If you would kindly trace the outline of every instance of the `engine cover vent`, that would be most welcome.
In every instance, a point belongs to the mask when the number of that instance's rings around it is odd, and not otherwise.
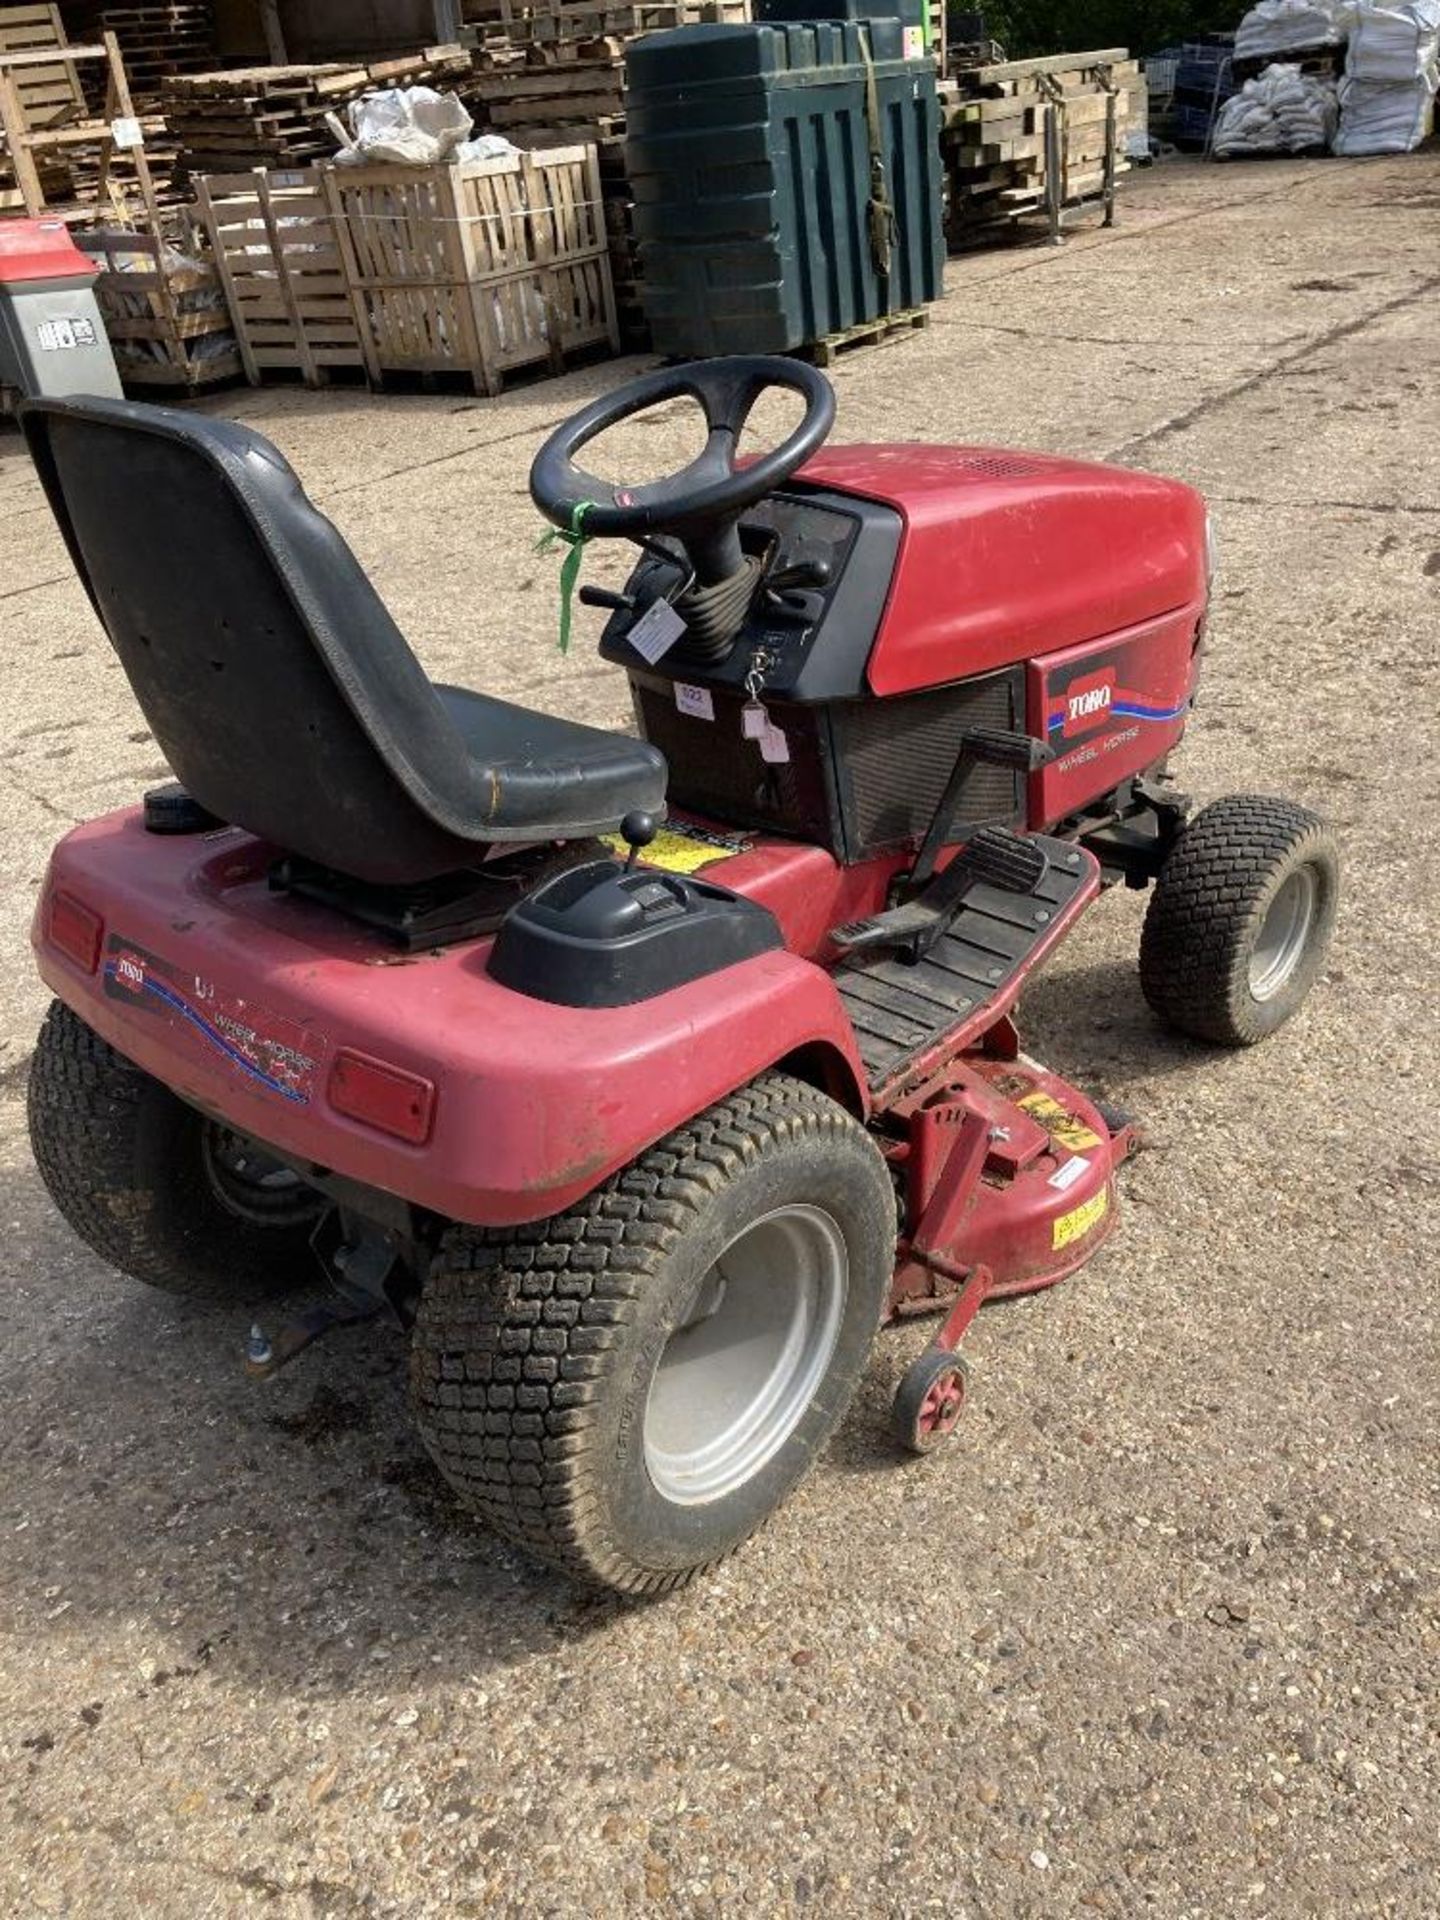
[[[956,463],[971,472],[995,479],[1032,477],[1046,470],[1041,463],[1022,455],[966,455]]]

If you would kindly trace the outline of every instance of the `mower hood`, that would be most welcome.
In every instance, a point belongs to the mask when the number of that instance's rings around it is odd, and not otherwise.
[[[882,697],[934,686],[1122,631],[1192,605],[1198,620],[1206,600],[1206,512],[1202,496],[1179,482],[1102,464],[985,447],[897,444],[828,447],[805,466],[805,480],[888,504],[901,514],[904,526],[895,575],[866,673],[871,689]]]

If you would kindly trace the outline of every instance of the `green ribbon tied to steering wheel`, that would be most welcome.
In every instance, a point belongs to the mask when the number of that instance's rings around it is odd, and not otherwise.
[[[560,601],[558,646],[563,655],[568,652],[571,633],[574,594],[582,563],[584,546],[591,537],[582,530],[585,516],[595,503],[587,499],[577,503],[572,510],[569,529],[553,527],[547,529],[535,543],[536,553],[550,553],[557,544],[565,543],[567,550],[560,571]]]

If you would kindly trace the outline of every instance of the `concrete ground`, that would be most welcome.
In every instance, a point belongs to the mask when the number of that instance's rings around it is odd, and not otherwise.
[[[944,1458],[902,1465],[884,1434],[890,1393],[926,1329],[884,1334],[842,1435],[796,1500],[718,1576],[659,1606],[627,1606],[568,1588],[465,1521],[424,1458],[406,1415],[400,1337],[342,1333],[265,1390],[240,1377],[244,1313],[176,1308],[117,1280],[62,1226],[29,1165],[21,1095],[42,995],[23,943],[48,844],[73,821],[134,797],[161,765],[74,578],[13,432],[0,437],[4,882],[0,929],[0,1120],[7,1278],[0,1302],[0,1907],[74,1915],[789,1914],[1429,1915],[1437,1906],[1437,1241],[1435,933],[1440,532],[1440,173],[1432,153],[1394,162],[1179,166],[1131,178],[1115,234],[955,261],[930,330],[837,364],[841,438],[970,438],[1105,456],[1191,480],[1212,500],[1223,559],[1204,694],[1180,762],[1195,791],[1280,790],[1327,811],[1346,844],[1348,892],[1330,966],[1306,1014],[1260,1051],[1224,1057],[1164,1038],[1137,993],[1138,900],[1112,895],[1057,958],[1026,1009],[1034,1050],[1148,1120],[1155,1145],[1124,1178],[1124,1231],[1076,1282],[982,1316],[969,1423]],[[208,402],[271,433],[356,547],[431,670],[594,721],[624,722],[624,684],[585,644],[555,653],[556,563],[534,555],[526,466],[544,428],[641,363],[618,363],[486,401],[263,389]],[[662,468],[682,428],[673,419],[631,437]]]

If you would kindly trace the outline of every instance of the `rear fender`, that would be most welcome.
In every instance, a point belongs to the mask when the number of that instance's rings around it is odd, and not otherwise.
[[[490,978],[484,941],[405,960],[330,913],[267,892],[264,849],[223,835],[224,852],[145,834],[132,813],[81,827],[57,847],[34,930],[39,970],[52,990],[115,1047],[195,1106],[280,1151],[456,1220],[505,1227],[564,1210],[646,1148],[759,1073],[783,1063],[824,1085],[861,1115],[868,1104],[852,1030],[828,972],[789,951],[771,951],[633,1006],[583,1010],[537,1001]],[[338,1064],[344,1055],[427,1084],[428,1136],[402,1140],[357,1117]],[[57,888],[104,919],[103,956],[89,972],[53,941],[47,903]]]

